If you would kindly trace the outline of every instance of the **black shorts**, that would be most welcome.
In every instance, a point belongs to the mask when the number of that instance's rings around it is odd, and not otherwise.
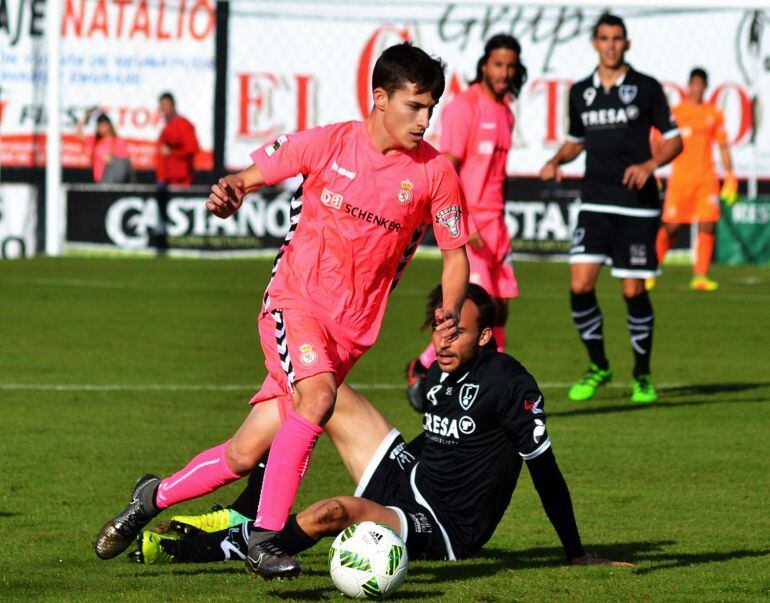
[[[588,263],[607,264],[611,266],[611,274],[618,278],[650,278],[659,275],[656,240],[660,224],[660,216],[641,217],[600,212],[580,209],[570,251],[570,263]]]
[[[401,521],[401,534],[406,544],[409,557],[413,559],[443,560],[448,558],[447,552],[438,522],[429,509],[418,503],[412,488],[410,478],[412,471],[419,460],[419,451],[407,445],[398,431],[394,428],[383,441],[364,472],[356,490],[355,495],[372,501],[392,509],[398,514]]]

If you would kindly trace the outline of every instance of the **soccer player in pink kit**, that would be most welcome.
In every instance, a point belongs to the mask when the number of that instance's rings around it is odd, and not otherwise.
[[[509,99],[518,95],[527,78],[527,71],[521,60],[521,48],[517,39],[509,35],[499,34],[490,38],[485,45],[484,54],[478,61],[476,77],[467,90],[455,97],[443,110],[440,149],[458,171],[469,212],[468,223],[470,232],[467,249],[470,266],[470,281],[483,287],[494,298],[497,308],[497,318],[493,333],[499,351],[503,351],[505,343],[505,326],[508,315],[508,299],[518,296],[518,287],[512,266],[507,257],[510,252],[510,237],[504,221],[504,187],[507,157],[511,145],[514,116],[508,105]],[[420,383],[436,358],[433,343],[429,344],[422,354],[408,363],[406,370],[409,402],[418,410],[424,399],[419,393]]]
[[[366,120],[339,123],[282,136],[252,153],[252,167],[221,179],[213,186],[207,208],[223,220],[238,211],[246,193],[302,173],[302,192],[292,201],[291,228],[277,257],[259,316],[259,331],[268,374],[259,392],[251,399],[252,410],[231,439],[194,457],[183,469],[164,480],[148,474],[138,480],[127,508],[103,526],[95,544],[96,555],[104,559],[118,556],[153,517],[173,504],[199,497],[248,474],[269,450],[258,515],[249,543],[247,570],[266,577],[299,573],[299,566],[276,545],[275,535],[284,526],[317,439],[334,410],[337,389],[360,356],[373,345],[380,330],[388,297],[431,222],[443,255],[444,306],[436,311],[436,326],[449,341],[457,336],[457,323],[468,282],[466,210],[459,182],[451,164],[423,139],[434,107],[444,91],[443,64],[407,42],[385,50],[374,67],[372,82],[374,105]],[[274,406],[259,403],[277,399],[283,421],[277,434],[265,416]]]

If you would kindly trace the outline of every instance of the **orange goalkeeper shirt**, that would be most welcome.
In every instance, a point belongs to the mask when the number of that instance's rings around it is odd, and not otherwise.
[[[704,103],[697,105],[686,99],[679,105],[673,109],[673,115],[679,127],[684,147],[682,153],[675,158],[672,165],[672,180],[679,182],[701,181],[705,178],[714,178],[716,174],[713,156],[713,144],[726,144],[727,138],[724,128],[724,118],[721,110],[710,104]]]

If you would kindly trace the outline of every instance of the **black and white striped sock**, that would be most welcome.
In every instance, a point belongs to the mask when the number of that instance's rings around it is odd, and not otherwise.
[[[627,324],[635,361],[633,373],[635,377],[650,374],[650,360],[652,348],[654,324],[654,313],[648,293],[646,292],[631,298],[625,298],[628,310]]]
[[[571,306],[573,322],[588,352],[591,362],[603,369],[608,369],[608,362],[605,354],[603,334],[603,318],[594,290],[586,293],[577,293],[571,292]]]

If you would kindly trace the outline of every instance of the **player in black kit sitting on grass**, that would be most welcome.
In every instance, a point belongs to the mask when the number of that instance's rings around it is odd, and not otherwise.
[[[424,382],[424,432],[409,444],[367,400],[346,386],[340,388],[339,406],[326,429],[358,486],[354,496],[340,496],[321,501],[292,516],[284,529],[276,537],[284,551],[293,555],[313,546],[321,537],[335,535],[349,525],[368,520],[389,525],[404,538],[411,558],[456,560],[474,556],[491,537],[509,503],[525,460],[544,508],[561,541],[569,563],[630,565],[588,556],[582,546],[574,516],[569,491],[556,462],[548,434],[543,397],[533,377],[512,356],[497,352],[492,336],[495,309],[492,299],[481,287],[471,284],[462,309],[457,340],[447,343],[434,333],[437,357]],[[147,531],[140,535],[136,557],[141,562],[202,562],[242,559],[246,553],[251,521],[215,533],[192,531],[195,535],[180,539]],[[435,308],[442,306],[442,292],[439,286],[430,293],[426,317],[432,323]],[[253,509],[238,508],[241,514],[256,513],[257,495],[239,498],[252,501]],[[253,475],[248,488],[258,494],[260,476]],[[176,528],[183,527],[176,517]]]

